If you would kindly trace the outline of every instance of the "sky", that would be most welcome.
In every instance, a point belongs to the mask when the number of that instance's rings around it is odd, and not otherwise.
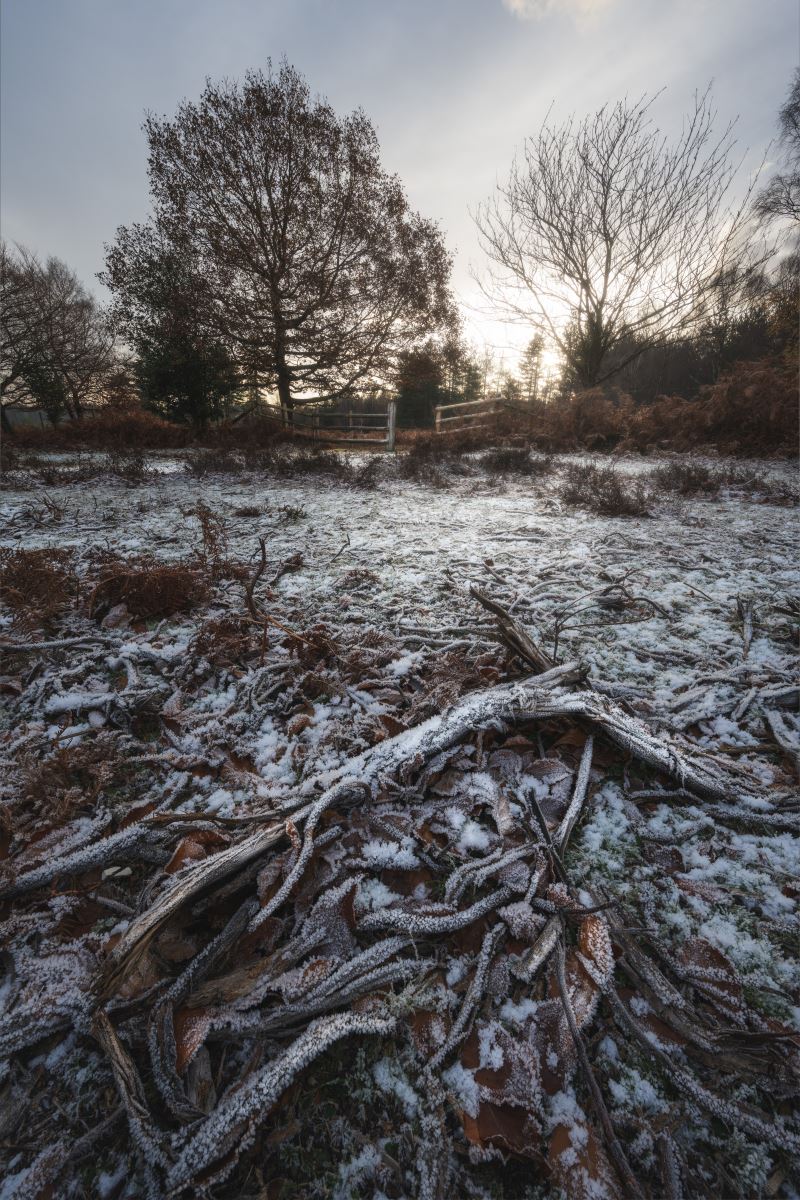
[[[653,115],[664,130],[676,133],[695,92],[712,83],[721,126],[738,116],[737,135],[743,178],[760,164],[799,55],[797,0],[0,0],[0,233],[7,239],[66,260],[101,298],[104,292],[95,277],[116,227],[147,216],[146,144],[140,126],[146,110],[171,116],[181,99],[198,97],[206,77],[234,77],[285,55],[341,113],[362,107],[377,126],[385,167],[401,176],[413,206],[438,221],[455,256],[453,284],[464,307],[467,333],[479,348],[485,343],[510,364],[529,332],[508,326],[477,310],[478,294],[471,272],[483,265],[471,214],[507,173],[516,148],[538,130],[551,104],[554,118],[590,113],[606,102],[661,90]]]

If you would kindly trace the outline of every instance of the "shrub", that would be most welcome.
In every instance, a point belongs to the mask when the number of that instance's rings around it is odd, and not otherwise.
[[[350,474],[351,468],[343,457],[331,451],[321,450],[301,450],[274,456],[272,460],[272,469],[279,478],[291,478],[313,476],[319,476],[337,479],[347,478]]]
[[[202,478],[212,474],[241,474],[251,468],[244,458],[229,450],[201,450],[188,455],[185,461],[186,470],[196,478]]]
[[[595,450],[613,448],[624,438],[633,408],[632,398],[616,389],[595,388],[575,393],[541,408],[540,429],[546,440],[553,448],[584,447]]]
[[[18,470],[22,465],[17,447],[9,440],[7,436],[3,436],[0,440],[0,472],[8,472]]]
[[[398,476],[403,479],[436,488],[446,488],[452,480],[443,469],[443,460],[439,460],[426,456],[419,456],[410,452],[401,457],[397,465]]]
[[[771,359],[740,364],[710,387],[702,389],[697,400],[703,427],[703,439],[732,454],[751,454],[778,451],[797,452],[800,424],[798,414],[796,370]]]
[[[732,455],[781,454],[796,454],[800,429],[797,400],[796,371],[778,359],[762,359],[738,364],[714,384],[703,388],[695,399],[689,400],[678,396],[660,397],[652,404],[634,410],[630,415],[627,432],[630,448],[643,449],[652,446],[691,449],[707,446]]]
[[[34,448],[65,449],[77,448],[98,449],[172,449],[186,445],[190,439],[188,429],[166,421],[144,410],[109,408],[90,413],[79,420],[65,421],[49,429],[23,428],[15,429],[12,436],[16,445]]]
[[[384,477],[384,463],[380,456],[372,455],[365,461],[357,466],[350,467],[350,481],[355,487],[366,490],[371,490],[377,487]]]
[[[513,474],[527,476],[536,476],[548,473],[553,469],[552,459],[542,455],[532,456],[528,449],[520,448],[499,448],[488,452],[481,457],[480,462],[481,467],[489,473],[501,475]]]
[[[255,448],[263,449],[291,443],[297,439],[290,428],[285,428],[275,419],[254,414],[237,421],[222,421],[209,426],[195,439],[202,445],[219,449],[239,449],[248,454]]]
[[[584,508],[603,516],[650,516],[651,495],[643,481],[619,474],[614,467],[600,467],[595,464],[580,464],[572,463],[567,466],[559,491],[560,498],[568,505]]]
[[[656,469],[650,477],[654,485],[665,491],[673,491],[685,496],[707,495],[716,496],[723,487],[745,492],[757,497],[761,502],[782,505],[798,504],[798,491],[783,480],[770,478],[763,473],[749,468],[730,466],[711,467],[691,461],[669,463]]]
[[[675,492],[685,496],[700,494],[714,496],[718,494],[722,480],[721,473],[703,464],[690,461],[668,463],[658,468],[651,474],[652,482],[661,490]]]
[[[114,447],[105,454],[105,470],[123,480],[129,485],[133,486],[143,483],[148,472],[144,453],[140,447]]]

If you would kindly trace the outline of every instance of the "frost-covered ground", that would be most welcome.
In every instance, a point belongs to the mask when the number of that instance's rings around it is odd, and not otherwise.
[[[4,1139],[8,1163],[2,1197],[30,1195],[73,1152],[54,1194],[157,1195],[214,1177],[211,1195],[559,1195],[632,1195],[582,1073],[557,986],[555,916],[569,999],[626,1162],[646,1195],[662,1195],[676,1172],[686,1195],[793,1195],[790,1168],[800,1149],[791,1031],[800,1029],[796,641],[800,596],[797,511],[761,487],[725,487],[711,500],[654,492],[645,517],[614,518],[566,507],[558,496],[567,460],[532,476],[490,475],[469,457],[439,467],[428,483],[404,479],[387,463],[369,488],[317,475],[283,479],[265,470],[194,478],[179,459],[160,459],[136,487],[108,475],[68,484],[11,476],[0,498],[5,549],[63,551],[69,593],[43,625],[18,597],[3,619],[5,885],[22,893],[6,916]],[[499,642],[493,617],[470,593],[471,584],[488,594],[558,663],[585,662],[590,688],[721,781],[722,796],[690,792],[599,734],[587,753],[587,720],[522,718],[513,706],[492,710],[492,691],[530,669]],[[211,880],[144,939],[136,922],[173,889],[255,837],[276,816],[284,844],[241,859],[227,884]],[[125,574],[163,564],[189,571],[189,597],[167,618],[125,605]],[[546,840],[560,833],[586,759],[589,791],[561,860]],[[307,807],[343,779],[360,799],[314,826]],[[441,712],[479,697],[450,746],[435,745]],[[794,487],[793,466],[750,463],[762,479]],[[309,1099],[324,1109],[325,1150],[309,1130]],[[618,463],[620,473],[647,478],[659,462],[651,458]],[[221,940],[218,958],[192,968],[213,936]],[[97,975],[110,1029],[97,1029]],[[556,696],[582,693],[581,680],[556,687]]]

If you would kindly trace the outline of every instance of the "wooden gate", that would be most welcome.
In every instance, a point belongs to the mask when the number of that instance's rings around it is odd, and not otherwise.
[[[459,433],[475,430],[486,429],[492,427],[492,419],[502,411],[499,402],[492,397],[478,400],[444,405],[439,405],[434,408],[435,430],[437,434]]]
[[[318,445],[346,445],[382,448],[388,452],[394,452],[396,431],[396,399],[390,399],[385,402],[385,411],[375,413],[353,412],[336,412],[322,404],[299,404],[292,410],[290,426],[298,438],[309,440]]]

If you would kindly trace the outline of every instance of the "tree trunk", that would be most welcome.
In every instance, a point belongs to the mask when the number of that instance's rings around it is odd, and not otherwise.
[[[280,362],[277,371],[277,380],[278,392],[284,424],[290,428],[293,424],[293,408],[294,404],[291,392],[290,375],[285,363]]]

